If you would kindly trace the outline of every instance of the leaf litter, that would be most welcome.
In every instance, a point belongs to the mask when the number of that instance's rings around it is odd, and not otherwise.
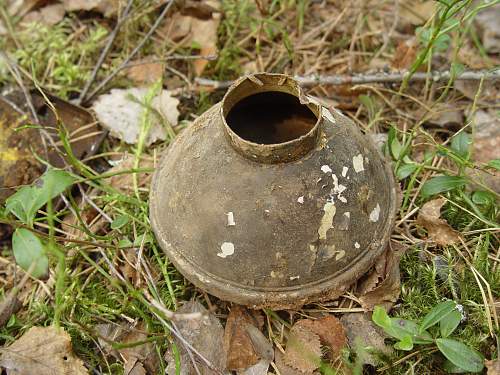
[[[446,198],[437,198],[426,203],[420,208],[416,222],[427,230],[429,240],[433,241],[439,245],[445,246],[457,243],[460,239],[459,233],[450,226],[446,220],[441,218],[441,209],[446,202]]]

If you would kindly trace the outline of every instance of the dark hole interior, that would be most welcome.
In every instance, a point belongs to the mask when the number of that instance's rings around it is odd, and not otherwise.
[[[290,94],[272,91],[252,95],[238,102],[229,112],[226,117],[226,121],[229,127],[238,135],[242,138],[248,141],[261,144],[274,144],[286,142],[297,138],[308,133],[315,125],[317,118],[314,114],[307,106],[300,103],[298,98]]]

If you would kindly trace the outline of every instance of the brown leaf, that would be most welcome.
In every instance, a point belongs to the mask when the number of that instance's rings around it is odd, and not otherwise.
[[[406,249],[394,241],[391,245],[387,247],[386,251],[379,257],[372,272],[359,281],[357,293],[362,306],[365,310],[373,310],[376,305],[380,305],[388,309],[397,301],[400,293],[400,276],[399,265],[400,257]]]
[[[55,25],[64,19],[65,11],[63,4],[50,4],[38,10],[32,11],[27,14],[23,19],[21,24],[25,24],[33,22],[41,23],[41,24],[49,26]]]
[[[375,326],[370,317],[367,313],[349,313],[343,315],[340,320],[345,329],[350,347],[356,352],[358,356],[361,355],[361,361],[365,364],[369,364],[376,367],[379,362],[376,357],[365,350],[361,350],[357,349],[360,345],[363,349],[369,347],[386,355],[390,355],[392,352],[392,348],[384,344],[385,335],[379,327]]]
[[[494,360],[489,360],[485,362],[485,363],[487,370],[487,375],[500,375],[500,360],[498,359]]]
[[[409,23],[415,26],[421,25],[427,21],[434,13],[436,9],[436,2],[431,0],[419,1],[421,0],[404,0],[400,2],[399,14],[401,21]]]
[[[182,337],[214,366],[221,372],[226,366],[226,359],[225,352],[223,348],[223,340],[224,330],[219,320],[197,301],[189,301],[177,310],[178,313],[186,313],[201,312],[204,318],[198,319],[183,320],[176,322],[177,327]],[[176,339],[174,339],[179,349],[181,360],[181,374],[194,374],[196,373],[189,356],[182,342]],[[175,362],[173,354],[170,349],[165,355],[168,362],[166,373],[170,375],[176,374]],[[197,365],[202,375],[213,375],[217,373],[201,362],[197,361]]]
[[[420,209],[417,219],[417,223],[422,226],[427,230],[429,239],[443,246],[452,244],[458,242],[460,238],[459,233],[452,228],[447,222],[446,220],[440,218],[440,212],[442,207],[447,201],[443,198],[437,198],[425,203]]]
[[[107,179],[108,183],[114,188],[123,193],[132,193],[134,188],[133,183],[133,173],[126,173],[118,174],[122,172],[133,169],[135,161],[135,156],[128,154],[124,154],[121,162],[106,172],[109,174],[118,173],[115,175]],[[148,172],[137,173],[138,186],[142,188],[149,188],[151,181],[152,173]],[[139,163],[139,168],[144,169],[149,168],[153,168],[153,161],[151,158],[143,156]]]
[[[261,358],[272,360],[272,346],[257,327],[258,321],[243,307],[236,305],[230,311],[226,324],[224,335],[224,348],[226,352],[227,360],[227,369],[232,370],[239,370],[246,369],[258,363]]]
[[[295,324],[290,331],[283,360],[286,365],[305,373],[311,373],[319,367],[322,355],[321,348],[320,337],[308,328]]]
[[[128,327],[127,325],[111,324],[98,324],[95,328],[99,335],[99,344],[103,347],[107,354],[111,355],[120,360],[124,360],[124,375],[135,375],[146,374],[146,369],[148,373],[153,373],[157,372],[158,360],[154,347],[152,343],[145,343],[138,345],[132,345],[132,344],[145,341],[147,340],[147,335],[145,331],[145,327],[143,323],[139,323],[136,327]],[[112,343],[127,344],[131,346],[115,350],[112,347]]]
[[[417,52],[417,46],[418,46],[416,38],[411,38],[411,39],[400,41],[396,49],[392,62],[392,67],[398,69],[407,69],[411,66],[415,59]]]
[[[500,4],[496,4],[496,5],[488,7],[477,14],[475,19],[476,23],[482,31],[482,42],[483,46],[488,53],[492,54],[496,54],[500,53],[500,25],[499,21],[500,17]]]
[[[280,374],[283,375],[304,375],[304,372],[295,369],[284,362],[284,356],[276,347],[274,355],[275,359],[275,364],[278,369]],[[316,371],[313,372],[314,375],[318,374],[320,374]]]
[[[193,45],[199,47],[200,55],[207,56],[217,54],[217,30],[221,20],[220,5],[220,0],[211,0],[202,2],[196,1],[188,2],[187,6],[181,10],[181,14],[175,15],[161,31],[165,37],[175,42],[182,41],[181,45],[187,47],[193,47]],[[209,61],[205,59],[197,59],[192,62],[197,77],[201,75]]]
[[[116,16],[118,12],[119,6],[119,0],[63,0],[63,4],[66,11],[70,12],[77,11],[93,11],[98,12],[102,14],[108,18]]]
[[[25,334],[15,341],[8,347],[3,349],[0,358],[0,366],[6,369],[8,373],[19,375],[31,375],[36,374],[55,375],[66,374],[79,375],[88,374],[88,370],[84,366],[82,361],[73,354],[70,336],[62,329],[51,326],[47,327],[32,327]]]
[[[147,62],[147,59],[143,60],[134,62],[138,65],[134,65],[127,69],[126,72],[127,76],[138,85],[150,84],[155,82],[162,78],[164,70],[164,64],[160,62]]]
[[[321,344],[329,347],[331,351],[330,356],[332,360],[339,356],[347,341],[343,326],[337,318],[331,315],[328,315],[316,320],[306,319],[301,320],[296,323],[297,326],[301,326],[308,329],[319,336]]]

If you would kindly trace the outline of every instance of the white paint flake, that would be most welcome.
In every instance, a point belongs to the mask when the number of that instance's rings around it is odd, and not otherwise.
[[[297,202],[301,204],[305,203],[304,202],[304,196],[300,196],[299,198],[298,196]]]
[[[369,220],[372,222],[376,222],[379,220],[380,212],[380,205],[377,203],[376,207],[372,210],[369,216]]]
[[[356,173],[358,173],[362,171],[364,171],[363,159],[363,155],[362,154],[358,154],[358,155],[353,157],[352,161],[353,163],[353,167]]]
[[[336,212],[336,208],[333,202],[328,202],[323,206],[324,214],[321,220],[320,226],[318,229],[319,240],[325,240],[327,237],[327,231],[332,228],[333,220],[334,217]]]
[[[337,261],[343,258],[345,255],[346,254],[344,250],[340,250],[339,252],[338,250],[337,256],[336,254],[335,260],[337,260]]]
[[[321,166],[321,171],[324,173],[330,173],[332,172],[332,168],[331,170],[330,166],[326,165],[322,165],[324,166]]]
[[[233,243],[229,242],[224,242],[221,246],[221,252],[216,255],[222,258],[226,258],[226,257],[234,254],[234,252],[235,248]]]
[[[235,226],[236,224],[234,219],[234,215],[233,212],[229,212],[225,215],[227,215],[227,226]]]
[[[357,250],[358,249],[360,248],[360,244],[357,242],[355,242],[354,246]]]
[[[344,179],[347,175],[349,168],[345,166],[344,166],[342,170],[342,174],[341,172],[342,177],[344,177]]]
[[[345,217],[350,218],[350,212],[344,212],[344,216],[347,216]]]
[[[296,276],[290,276],[289,278],[291,281],[299,279],[301,277],[298,275]]]
[[[346,198],[342,196],[343,192],[348,188],[344,185],[340,184],[339,185],[338,178],[335,174],[332,174],[333,184],[334,186],[332,191],[332,195],[337,195],[337,197],[341,202],[346,203],[347,203],[347,199]]]

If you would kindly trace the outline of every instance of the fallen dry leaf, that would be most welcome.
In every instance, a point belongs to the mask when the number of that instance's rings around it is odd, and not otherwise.
[[[338,318],[331,315],[329,315],[316,320],[308,319],[304,319],[297,322],[296,325],[309,329],[319,337],[322,345],[330,348],[330,359],[333,360],[339,356],[347,341],[345,332],[343,327]]]
[[[309,329],[299,324],[295,324],[290,331],[283,359],[284,363],[289,366],[305,373],[311,373],[320,366],[321,358],[322,354],[321,349],[320,337]]]
[[[134,169],[135,156],[130,154],[123,154],[122,160],[106,172],[112,176],[105,180],[114,188],[123,193],[128,193],[133,192],[134,187],[133,184],[133,173],[119,173]],[[152,172],[142,172],[137,174],[138,188],[148,188],[151,182]],[[154,166],[153,160],[150,157],[142,156],[139,162],[139,168],[144,169],[153,168]]]
[[[0,366],[7,370],[7,374],[26,375],[40,374],[51,375],[71,374],[74,375],[87,375],[88,371],[83,364],[83,361],[76,357],[72,351],[71,338],[63,329],[50,326],[48,327],[32,327],[25,334],[15,341],[9,346],[3,349],[0,358]]]
[[[175,312],[180,313],[186,313],[201,312],[204,316],[200,319],[194,319],[178,321],[176,325],[180,334],[186,341],[209,361],[214,366],[221,372],[226,366],[226,359],[223,347],[223,340],[224,330],[219,320],[197,301],[188,301]],[[179,340],[175,339],[176,344],[179,349],[181,360],[181,374],[186,374],[188,375],[196,373],[190,358],[184,345]],[[168,375],[176,375],[176,368],[173,354],[170,349],[165,355],[168,365],[166,371]],[[198,368],[202,375],[213,375],[217,373],[211,369],[194,356]]]
[[[304,372],[298,370],[291,367],[284,362],[284,356],[276,347],[274,355],[275,359],[275,364],[278,369],[280,374],[283,375],[304,375]],[[314,370],[313,375],[315,375],[319,374],[319,372]]]
[[[199,48],[200,55],[205,56],[215,55],[217,52],[217,31],[221,18],[221,14],[219,10],[221,7],[219,0],[210,0],[206,1],[188,1],[186,6],[181,10],[181,14],[174,15],[167,25],[162,30],[162,34],[167,38],[175,42],[182,41],[181,45],[187,47],[194,47]],[[209,61],[205,59],[197,59],[192,62],[197,77],[201,75]]]
[[[226,368],[230,370],[244,370],[258,363],[260,359],[266,359],[269,363],[273,358],[273,351],[272,346],[259,329],[259,317],[254,315],[259,313],[255,311],[253,316],[242,306],[236,305],[232,307],[227,319],[224,335],[224,348],[226,352],[227,360]]]
[[[439,245],[446,246],[458,242],[460,238],[459,233],[452,228],[447,222],[446,220],[440,218],[440,212],[442,207],[447,201],[443,198],[437,198],[425,203],[420,209],[416,222],[427,230],[429,239],[435,242]]]
[[[407,69],[411,66],[415,59],[417,52],[418,43],[415,37],[409,39],[400,41],[397,47],[392,60],[391,64],[393,68],[403,70]]]
[[[361,356],[361,361],[365,364],[369,364],[376,367],[379,362],[375,356],[366,350],[356,350],[360,345],[363,349],[370,348],[375,349],[375,352],[379,352],[389,356],[393,352],[390,346],[385,345],[384,340],[386,336],[380,328],[374,325],[368,313],[349,313],[343,315],[340,320],[345,329],[350,347],[359,355]]]
[[[399,2],[399,14],[401,22],[405,22],[415,26],[422,25],[433,15],[436,10],[436,2],[431,0],[419,1],[421,0],[403,0]]]
[[[270,360],[262,359],[259,361],[254,365],[250,367],[243,371],[237,371],[238,375],[267,375],[270,364]]]
[[[148,58],[143,60],[134,62],[134,65],[126,69],[127,77],[131,79],[135,84],[140,85],[144,85],[151,84],[157,81],[162,78],[165,67],[163,63],[159,62],[148,62]]]
[[[399,262],[401,257],[406,249],[396,242],[391,242],[384,253],[376,261],[373,271],[361,279],[358,284],[357,294],[363,308],[368,311],[373,310],[376,305],[384,306],[388,311],[397,300],[400,294],[400,277]]]
[[[496,5],[488,7],[479,12],[475,17],[475,21],[477,25],[482,31],[482,44],[486,51],[491,54],[496,54],[500,53],[500,4],[496,4]]]
[[[491,360],[485,361],[485,365],[487,369],[487,375],[500,375],[500,360],[498,359],[494,360]]]
[[[128,89],[112,89],[110,93],[99,96],[92,107],[96,115],[102,126],[110,130],[112,135],[121,139],[128,144],[134,144],[138,141],[144,108],[140,103],[142,103],[148,91],[148,88],[132,88]],[[179,100],[171,96],[170,92],[166,90],[162,90],[151,102],[151,106],[154,110],[150,117],[152,124],[145,142],[146,147],[159,140],[165,140],[167,135],[165,128],[162,124],[162,120],[173,126],[177,125],[179,114],[178,108]],[[157,114],[161,115],[161,121],[158,117]]]
[[[500,82],[496,81],[485,81],[482,85],[481,91],[480,95],[476,98],[479,91],[480,81],[460,80],[456,80],[454,83],[454,88],[464,95],[467,99],[474,100],[478,103],[486,106],[489,104],[495,104],[498,100],[500,89]]]
[[[133,345],[119,349],[113,349],[111,343],[128,344],[133,344],[147,340],[147,335],[144,329],[144,324],[140,323],[135,327],[130,327],[125,325],[113,324],[98,324],[95,328],[99,335],[98,340],[102,348],[109,354],[120,360],[124,360],[124,375],[139,375],[149,373],[156,373],[158,364],[158,360],[155,349],[152,343],[145,343],[138,345]]]
[[[93,11],[98,12],[102,14],[107,18],[115,16],[118,12],[119,6],[119,0],[63,0],[63,4],[66,11],[70,12],[79,11]]]
[[[48,26],[56,25],[58,23],[63,20],[65,13],[64,5],[55,3],[57,4],[50,4],[38,10],[32,11],[27,14],[22,20],[21,24],[25,24],[35,22]]]

